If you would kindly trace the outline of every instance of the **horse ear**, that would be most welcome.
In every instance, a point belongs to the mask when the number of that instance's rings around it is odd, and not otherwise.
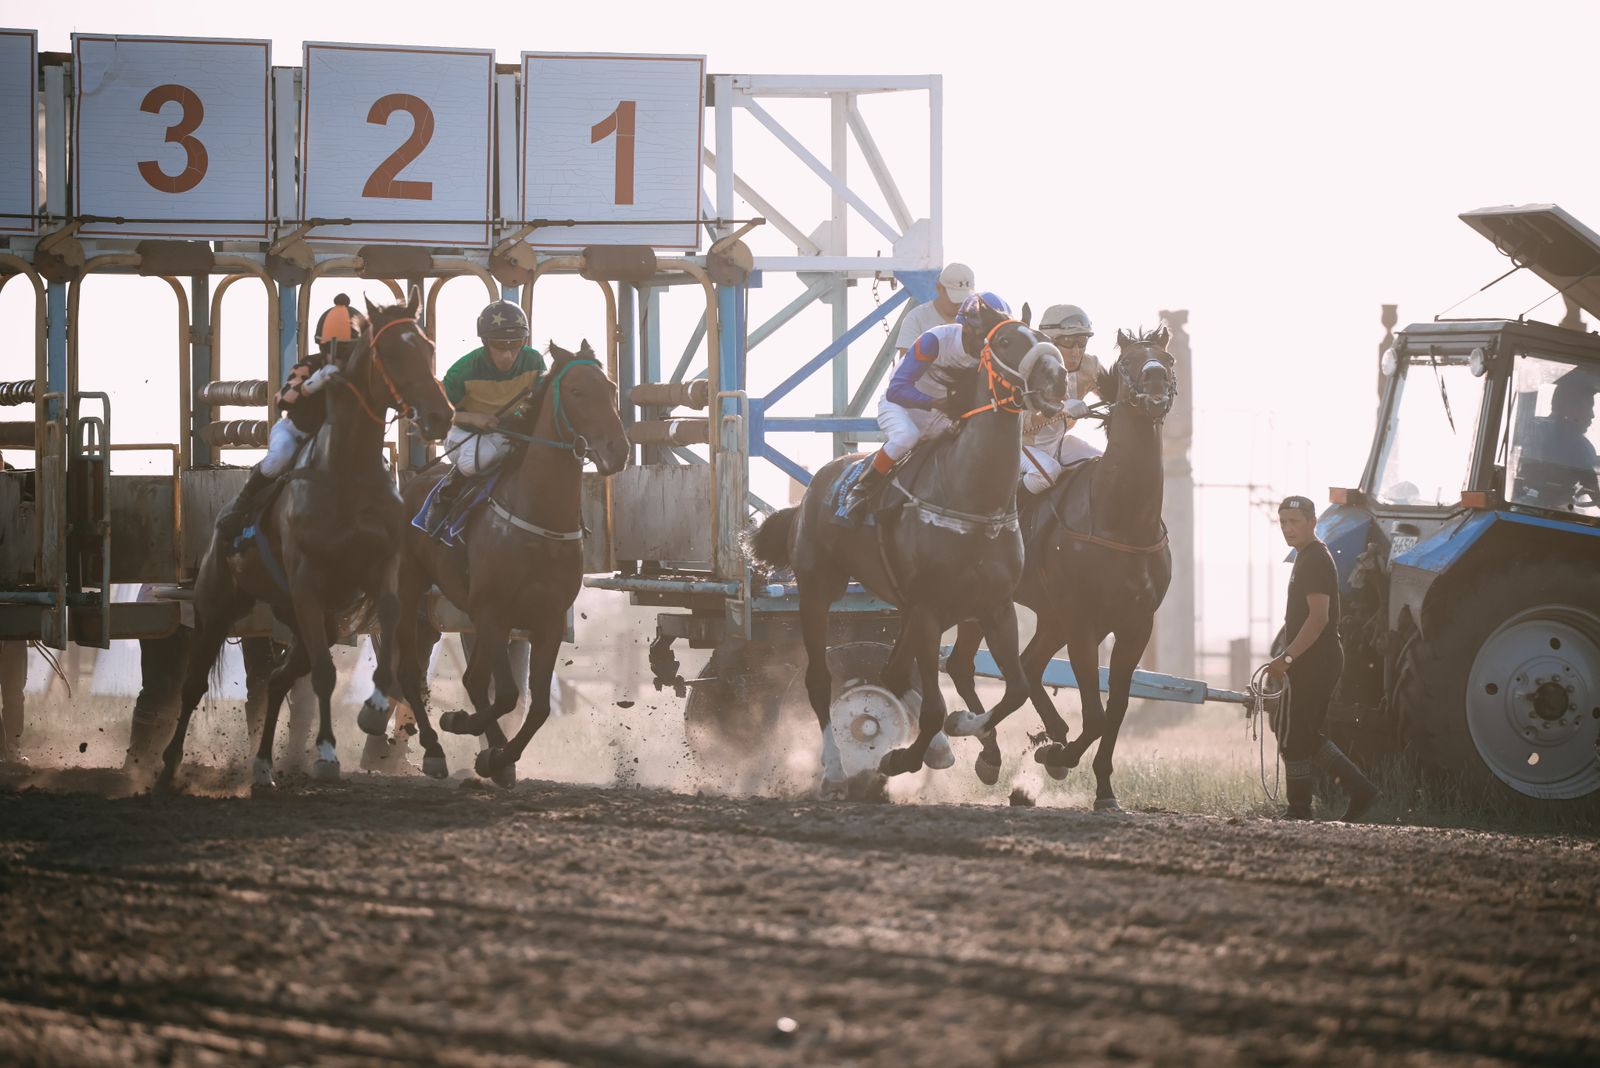
[[[413,318],[418,315],[422,307],[422,295],[420,287],[413,285],[410,289],[407,302],[407,312]]]
[[[372,302],[369,297],[364,297],[364,301],[367,311],[368,319],[376,317],[378,310],[376,306]]]
[[[578,353],[579,357],[590,358],[594,357],[594,351],[586,337],[581,341]]]
[[[1027,302],[1023,302],[1020,320],[1024,326],[1031,326],[1031,305]]]
[[[1130,346],[1136,342],[1136,338],[1129,334],[1124,330],[1119,328],[1117,335],[1117,347],[1122,348]]]
[[[1151,336],[1150,341],[1157,345],[1161,350],[1166,350],[1171,339],[1171,334],[1165,323]]]

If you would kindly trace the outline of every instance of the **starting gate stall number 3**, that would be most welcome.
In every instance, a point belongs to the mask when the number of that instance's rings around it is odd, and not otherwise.
[[[90,222],[81,229],[83,235],[266,239],[269,214],[269,98],[270,44],[264,40],[133,37],[85,34],[73,36],[77,103],[74,128],[75,212],[80,215],[125,217],[128,223]]]
[[[678,249],[698,249],[701,187],[705,70],[705,56],[553,54],[523,53],[522,219],[572,219],[606,224],[538,229],[528,239],[535,248],[572,248],[590,245],[639,244]]]
[[[0,155],[0,234],[32,234],[36,231],[37,195],[37,109],[36,105],[37,39],[35,31],[0,29],[0,144],[8,147]]]
[[[306,43],[304,51],[301,217],[382,221],[316,228],[315,239],[485,247],[490,239],[494,51],[350,44]]]

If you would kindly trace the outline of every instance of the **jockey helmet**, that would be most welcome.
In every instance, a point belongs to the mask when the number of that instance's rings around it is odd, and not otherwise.
[[[1048,336],[1064,335],[1070,337],[1077,336],[1092,337],[1094,332],[1090,319],[1080,307],[1068,304],[1060,304],[1049,307],[1041,318],[1039,330]]]
[[[340,293],[335,296],[332,307],[323,313],[316,325],[315,340],[321,347],[337,342],[347,342],[355,339],[355,326],[350,305],[350,297],[346,294]]]
[[[985,291],[973,294],[963,301],[957,313],[956,319],[964,326],[976,331],[982,330],[981,308],[985,306],[1009,319],[1012,314],[1009,304],[992,292]]]
[[[510,301],[498,300],[487,305],[480,314],[477,321],[477,334],[483,341],[526,341],[530,333],[527,317],[519,305]]]

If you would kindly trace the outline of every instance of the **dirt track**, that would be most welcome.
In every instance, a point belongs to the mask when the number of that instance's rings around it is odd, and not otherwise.
[[[0,789],[0,1063],[77,1065],[149,1063],[747,1064],[1354,1063],[1522,1061],[1595,1064],[1600,1053],[1600,847],[1593,841],[1423,830],[943,805],[884,805],[701,798],[649,791],[524,783],[509,795],[444,783],[359,777],[335,787],[292,786],[261,798],[122,799]],[[797,1022],[788,1038],[774,1028],[781,1016]]]

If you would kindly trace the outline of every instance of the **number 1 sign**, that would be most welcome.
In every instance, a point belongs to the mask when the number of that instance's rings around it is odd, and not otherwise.
[[[77,117],[74,129],[74,197],[76,214],[126,217],[127,224],[92,222],[80,229],[84,235],[216,238],[266,238],[268,213],[268,99],[269,45],[268,41],[83,35],[74,35]]]
[[[536,229],[529,240],[537,248],[571,248],[597,244],[646,244],[661,248],[697,249],[703,131],[705,65],[704,56],[596,55],[523,53],[522,218],[577,219],[591,225]]]
[[[311,235],[317,239],[483,247],[489,240],[494,51],[366,45],[306,43],[304,59],[301,208],[302,218],[329,217],[386,221],[316,228]]]

